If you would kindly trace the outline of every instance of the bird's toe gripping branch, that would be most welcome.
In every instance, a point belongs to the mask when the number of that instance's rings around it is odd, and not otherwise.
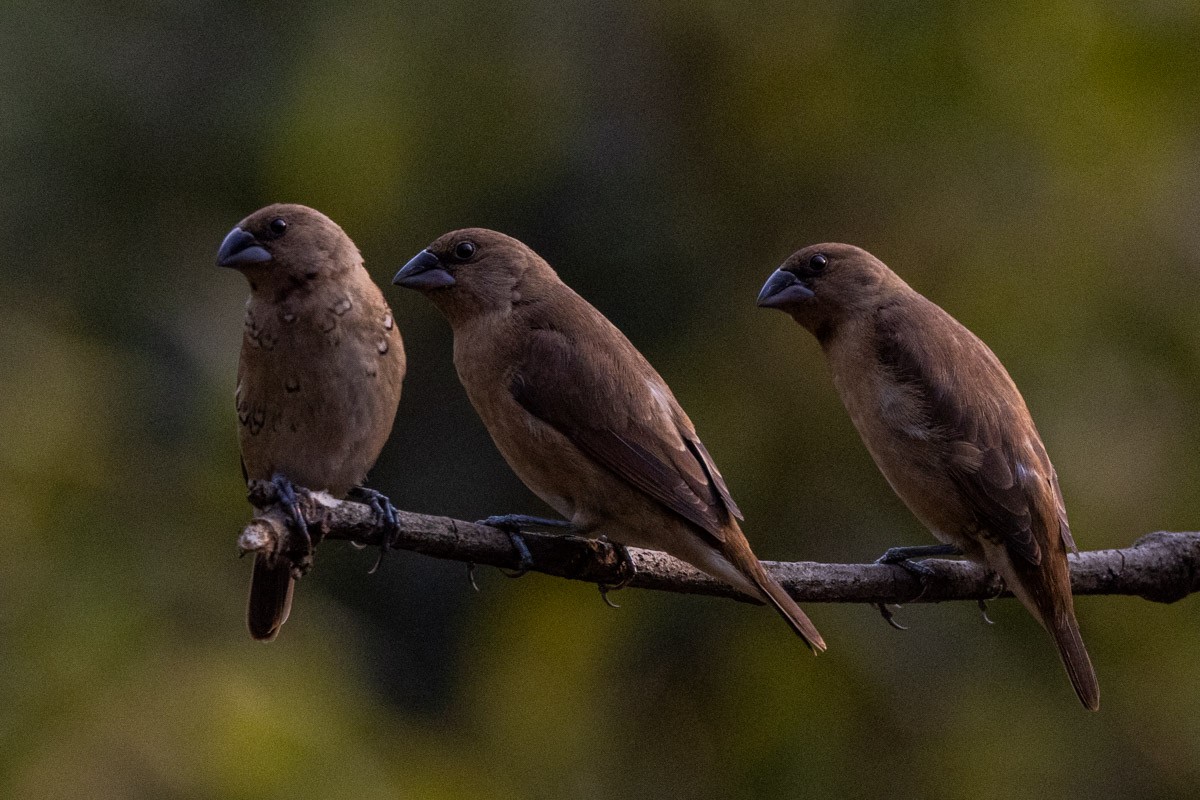
[[[398,511],[388,497],[377,491],[366,487],[359,486],[351,490],[348,499],[369,505],[375,514],[375,522],[382,532],[379,545],[380,551],[377,559],[373,566],[368,570],[368,574],[374,574],[381,565],[388,550],[392,548],[400,531],[398,516]]]
[[[927,579],[936,574],[935,570],[917,559],[949,555],[962,555],[961,550],[953,545],[941,544],[935,545],[894,547],[889,549],[874,562],[878,564],[896,565],[914,577],[922,589],[910,602],[920,599],[927,589]],[[894,612],[888,608],[888,604],[880,602],[874,604],[886,623],[898,630],[908,630],[896,620]],[[987,619],[985,607],[983,618]],[[898,610],[901,604],[894,604]]]
[[[611,600],[608,595],[610,591],[615,591],[625,588],[637,576],[637,567],[627,547],[619,543],[613,542],[602,536],[599,541],[604,542],[614,550],[617,562],[619,578],[616,583],[608,584],[602,582],[597,584],[601,596],[606,605],[612,608],[619,608],[620,606]]]
[[[957,546],[945,544],[936,545],[906,546],[890,548],[874,562],[878,564],[889,564],[898,566],[916,576],[928,577],[934,574],[934,570],[914,559],[926,558],[936,556],[961,556],[962,552]]]
[[[557,528],[571,528],[571,523],[566,521],[520,514],[491,515],[485,519],[476,521],[475,524],[496,528],[508,534],[518,558],[516,570],[504,572],[509,578],[520,578],[534,568],[534,561],[527,545],[520,534],[523,527],[530,526]],[[468,563],[469,578],[474,589],[479,590],[474,579],[474,563]]]
[[[621,579],[617,583],[610,585],[602,583],[597,585],[601,596],[607,606],[616,609],[621,607],[616,603],[608,596],[610,592],[626,588],[637,574],[636,567],[627,549],[621,545],[613,545],[617,551],[620,562]]]
[[[252,525],[247,527],[239,541],[239,546],[243,553],[252,551],[263,554],[274,563],[283,558],[289,562],[294,577],[300,578],[312,567],[315,549],[322,532],[320,526],[312,527],[309,522],[317,505],[322,503],[322,496],[303,487],[297,486],[284,476],[276,474],[270,481],[250,481],[248,500],[260,513]]]

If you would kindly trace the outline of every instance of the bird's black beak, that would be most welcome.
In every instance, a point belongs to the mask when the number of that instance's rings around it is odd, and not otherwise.
[[[417,254],[396,274],[393,280],[393,284],[407,288],[419,290],[429,290],[443,288],[455,285],[455,278],[445,269],[437,256],[427,249]]]
[[[804,285],[794,273],[781,269],[776,269],[771,275],[760,291],[757,298],[757,306],[764,308],[783,308],[791,304],[812,298],[815,294],[811,289]]]
[[[253,235],[239,227],[234,227],[223,241],[217,255],[217,265],[224,267],[239,267],[270,262],[272,258],[271,253],[265,249]]]

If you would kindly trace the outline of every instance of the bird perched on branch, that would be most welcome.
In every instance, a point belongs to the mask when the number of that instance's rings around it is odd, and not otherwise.
[[[772,274],[758,295],[758,306],[783,310],[816,336],[829,362],[836,389],[879,469],[910,510],[944,543],[941,547],[893,548],[879,560],[922,572],[914,556],[959,553],[994,570],[1053,638],[1074,688],[1085,708],[1098,709],[1098,683],[1075,619],[1067,556],[1075,548],[1056,474],[1021,394],[998,359],[986,345],[941,308],[919,294],[880,261],[859,248],[843,244],[820,244],[797,251]]]
[[[470,399],[509,465],[537,495],[569,521],[573,533],[667,552],[775,607],[813,650],[825,650],[823,639],[804,613],[758,562],[738,524],[741,515],[712,459],[667,384],[618,329],[563,282],[545,261],[521,242],[492,230],[464,229],[442,236],[400,270],[393,282],[423,292],[449,320],[454,334],[454,364]],[[536,518],[512,516],[489,519],[494,524],[520,525]]]
[[[265,481],[273,485],[277,499],[290,508],[296,535],[311,547],[307,526],[297,504],[297,493],[322,490],[338,498],[350,496],[371,504],[385,524],[395,525],[394,510],[387,498],[361,485],[391,432],[406,368],[403,343],[393,316],[380,291],[368,275],[356,246],[337,224],[319,212],[301,205],[275,204],[259,210],[242,220],[223,240],[216,264],[243,272],[250,285],[236,391],[243,473],[248,482]],[[290,612],[294,575],[290,558],[269,558],[256,554],[248,607],[248,627],[254,639],[272,640]]]

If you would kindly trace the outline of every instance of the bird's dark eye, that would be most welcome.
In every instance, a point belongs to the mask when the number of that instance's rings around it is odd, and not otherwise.
[[[828,260],[826,256],[822,254],[817,254],[812,256],[809,262],[810,269],[815,273],[820,272],[827,266]]]
[[[270,230],[277,236],[283,235],[289,224],[282,218],[274,218],[269,224]]]
[[[456,259],[461,261],[465,261],[471,258],[474,254],[476,250],[475,244],[469,241],[462,241],[456,245],[453,252]]]

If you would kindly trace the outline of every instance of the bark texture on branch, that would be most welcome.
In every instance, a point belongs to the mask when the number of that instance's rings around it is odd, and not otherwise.
[[[763,562],[798,602],[902,603],[992,599],[1002,590],[997,577],[966,561],[937,559],[924,562],[935,570],[924,586],[904,569],[892,565],[801,562]],[[1073,590],[1076,595],[1102,594],[1133,595],[1157,602],[1173,602],[1200,590],[1200,532],[1155,532],[1142,537],[1127,548],[1084,552],[1070,556]],[[510,569],[518,568],[519,558],[509,535],[498,529],[444,517],[398,512],[399,530],[392,542],[394,548],[446,559]],[[521,533],[534,560],[532,570],[554,576],[606,585],[618,584],[624,576],[614,548],[607,543],[560,534]],[[638,573],[627,583],[628,587],[717,596],[757,603],[727,585],[662,552],[628,548]],[[302,499],[301,506],[314,538],[346,540],[364,545],[379,545],[384,533],[367,505],[315,495]],[[301,561],[304,548],[288,530],[285,510],[267,504],[243,530],[239,542],[240,550]]]

